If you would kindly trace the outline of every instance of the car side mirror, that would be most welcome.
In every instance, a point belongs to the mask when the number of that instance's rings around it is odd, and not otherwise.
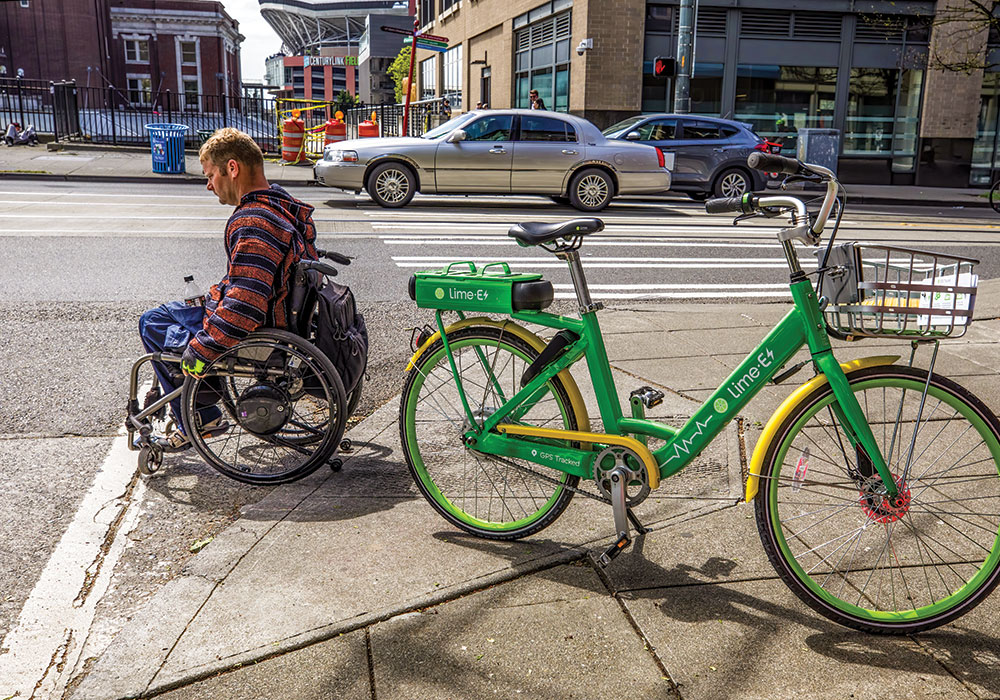
[[[448,136],[446,140],[449,143],[455,143],[460,142],[466,140],[467,136],[467,132],[461,129],[457,129]]]
[[[639,131],[635,130],[627,133],[625,137],[626,140],[635,141],[640,140],[640,135]]]

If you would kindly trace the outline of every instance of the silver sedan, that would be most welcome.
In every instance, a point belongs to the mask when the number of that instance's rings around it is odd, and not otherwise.
[[[403,207],[416,193],[461,194],[543,194],[562,204],[569,204],[583,211],[600,211],[617,195],[660,194],[670,189],[671,175],[658,148],[646,145],[606,139],[595,125],[584,119],[561,113],[525,110],[475,110],[460,115],[417,138],[366,138],[340,142],[326,147],[323,159],[315,165],[314,176],[319,184],[360,192],[364,188],[375,202],[385,207]]]

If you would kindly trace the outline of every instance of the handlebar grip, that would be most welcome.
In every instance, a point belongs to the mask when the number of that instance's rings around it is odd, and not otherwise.
[[[338,270],[331,266],[321,262],[308,260],[303,260],[298,263],[300,268],[307,270],[314,270],[331,277],[338,275]]]
[[[755,151],[747,157],[747,165],[752,168],[766,172],[775,172],[793,175],[799,173],[802,167],[797,159],[782,156],[759,151]]]
[[[742,201],[742,197],[716,198],[707,200],[705,204],[706,212],[710,214],[739,212],[743,211]]]
[[[317,253],[320,257],[324,257],[333,261],[341,265],[350,265],[351,261],[348,257],[336,252],[317,249]]]

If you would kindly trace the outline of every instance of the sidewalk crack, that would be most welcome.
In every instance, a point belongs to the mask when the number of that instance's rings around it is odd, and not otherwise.
[[[618,605],[623,615],[628,622],[655,664],[660,670],[662,679],[668,683],[668,691],[667,696],[673,700],[684,700],[676,683],[672,678],[663,661],[657,653],[655,648],[634,617],[623,600],[613,586],[605,571],[590,557],[588,561],[605,588]]]

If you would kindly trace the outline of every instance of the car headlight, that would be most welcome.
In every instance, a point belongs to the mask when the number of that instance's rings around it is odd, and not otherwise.
[[[324,160],[334,162],[358,162],[358,155],[356,151],[350,150],[326,149],[324,156]]]

